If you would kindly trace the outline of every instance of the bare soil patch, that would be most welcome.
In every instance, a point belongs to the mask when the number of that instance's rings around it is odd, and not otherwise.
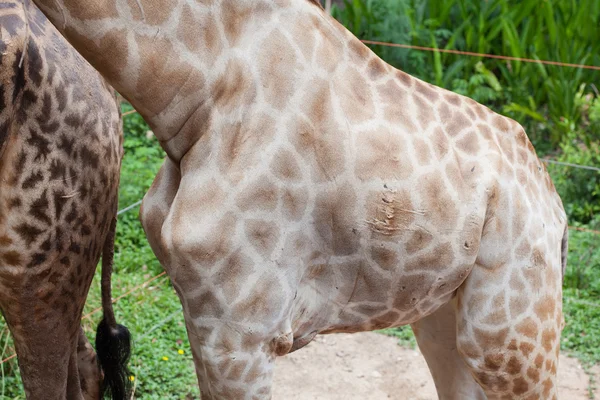
[[[353,334],[338,334],[318,337],[305,348],[277,360],[274,389],[274,399],[299,400],[325,399],[330,400],[378,400],[387,399],[410,400],[435,400],[437,397],[434,384],[424,359],[418,350],[407,349],[397,345],[397,339],[376,333],[369,332]],[[590,378],[576,359],[561,355],[559,366],[559,398],[569,400],[585,400],[590,398],[588,393]],[[600,377],[600,367],[591,369],[597,383]],[[600,399],[600,390],[595,389],[596,399]]]

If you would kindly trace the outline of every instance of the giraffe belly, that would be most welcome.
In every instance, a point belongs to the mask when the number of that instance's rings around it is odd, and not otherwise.
[[[457,289],[472,269],[473,264],[464,264],[434,273],[415,273],[407,274],[397,271],[387,277],[381,276],[367,275],[368,263],[360,264],[345,263],[338,265],[330,265],[332,269],[344,270],[348,274],[334,283],[332,277],[317,278],[311,282],[304,282],[300,289],[295,314],[297,319],[293,322],[295,338],[301,338],[314,332],[325,333],[366,331],[410,324],[432,313],[451,299]]]
[[[359,237],[351,254],[334,256],[329,255],[316,257],[311,260],[300,286],[294,314],[295,337],[301,338],[315,331],[323,333],[364,331],[404,325],[414,322],[430,314],[449,301],[473,268],[477,255],[483,222],[484,208],[473,207],[470,212],[463,212],[458,218],[460,229],[448,229],[443,225],[436,227],[423,214],[410,221],[398,222],[384,228],[381,222],[366,223],[356,228],[354,235]],[[407,225],[400,227],[401,222]]]

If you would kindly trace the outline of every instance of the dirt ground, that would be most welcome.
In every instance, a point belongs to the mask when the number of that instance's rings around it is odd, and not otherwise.
[[[410,400],[437,400],[435,388],[425,361],[418,350],[406,349],[397,345],[397,339],[383,335],[369,332],[354,334],[338,334],[318,337],[306,347],[294,353],[278,359],[275,376],[274,399],[299,400],[380,400],[387,399]],[[559,398],[567,400],[580,400],[589,399],[588,390],[590,379],[577,360],[562,355],[559,364]],[[600,376],[600,368],[595,368],[592,372],[597,383]],[[600,390],[595,389],[596,399],[600,399]]]

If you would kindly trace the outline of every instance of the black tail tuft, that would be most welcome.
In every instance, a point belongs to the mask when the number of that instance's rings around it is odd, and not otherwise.
[[[103,250],[101,286],[102,298],[103,318],[98,326],[96,334],[96,351],[100,366],[104,374],[102,389],[102,398],[108,394],[112,400],[129,400],[131,386],[130,373],[127,366],[131,352],[131,335],[126,327],[116,323],[114,312],[112,305],[111,282],[114,254],[114,239],[116,227],[116,215],[112,221]]]
[[[131,352],[131,339],[129,331],[125,326],[116,324],[113,328],[104,318],[98,326],[96,334],[96,350],[98,359],[101,367],[104,373],[104,377],[102,389],[102,398],[108,393],[113,400],[129,400],[130,391],[131,391],[130,373],[127,367]]]

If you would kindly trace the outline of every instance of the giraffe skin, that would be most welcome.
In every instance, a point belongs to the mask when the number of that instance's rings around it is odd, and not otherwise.
[[[560,198],[521,125],[471,100],[421,81],[386,64],[311,0],[102,0],[34,0],[71,43],[135,106],[152,128],[168,156],[144,200],[140,217],[152,248],[173,282],[181,301],[202,395],[206,399],[270,399],[274,359],[309,343],[316,334],[362,331],[412,324],[443,399],[555,399],[559,339],[563,323],[561,282],[565,264],[567,220]]]
[[[109,230],[116,215],[117,197],[122,149],[121,117],[114,92],[91,66],[77,53],[33,4],[16,0],[2,0],[0,4],[0,308],[13,337],[27,399],[99,399],[102,376],[94,351],[80,327],[82,309],[101,253],[107,241],[112,241]]]

